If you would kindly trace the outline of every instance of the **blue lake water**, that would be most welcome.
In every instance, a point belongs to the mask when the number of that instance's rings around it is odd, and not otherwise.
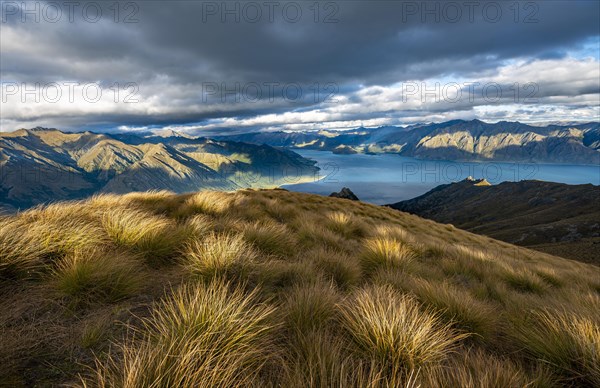
[[[344,187],[348,187],[363,201],[376,204],[387,204],[416,197],[439,185],[462,180],[469,176],[486,179],[493,184],[505,181],[539,180],[572,184],[581,184],[590,183],[600,186],[600,166],[543,164],[499,162],[460,162],[424,160],[390,154],[374,155],[357,154],[351,155],[339,155],[328,151],[294,150],[301,155],[316,161],[321,170],[312,182],[286,185],[285,188],[295,191],[327,195]]]

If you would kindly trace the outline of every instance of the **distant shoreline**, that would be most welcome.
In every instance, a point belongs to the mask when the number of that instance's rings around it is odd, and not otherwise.
[[[375,153],[371,152],[358,152],[350,154],[336,153],[330,150],[301,147],[281,147],[295,151],[309,151],[328,152],[334,155],[346,156],[359,155],[375,156],[386,155],[395,155],[406,158],[412,158],[421,161],[459,163],[498,163],[531,164],[541,165],[560,166],[571,166],[575,167],[577,166],[596,167],[600,168],[600,163],[596,164],[585,164],[567,163],[547,162],[525,161],[526,160],[518,161],[513,161],[493,159],[425,159],[415,156],[402,155],[398,153],[390,152]],[[600,151],[599,156],[600,158]]]

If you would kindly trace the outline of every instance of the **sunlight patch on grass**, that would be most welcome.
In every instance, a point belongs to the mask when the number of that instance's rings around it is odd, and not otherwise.
[[[249,266],[256,260],[257,254],[250,244],[247,243],[241,235],[221,234],[214,234],[214,233],[202,240],[194,240],[189,243],[183,255],[185,268],[191,273],[197,275],[207,278],[223,277],[227,278],[240,279]]]
[[[364,248],[360,258],[365,271],[372,272],[379,268],[401,268],[412,262],[417,257],[411,247],[401,241],[394,238],[386,237],[377,237],[368,239],[363,244]]]

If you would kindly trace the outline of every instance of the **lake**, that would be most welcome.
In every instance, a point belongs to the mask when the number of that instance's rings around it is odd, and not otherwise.
[[[321,170],[312,182],[284,185],[288,190],[326,195],[347,186],[363,201],[375,204],[387,204],[416,197],[439,185],[458,181],[470,176],[477,179],[484,178],[493,184],[505,181],[539,180],[573,184],[591,183],[600,186],[600,166],[494,162],[459,162],[423,160],[391,154],[369,155],[363,154],[345,155],[335,154],[329,151],[301,150],[293,150],[299,154],[316,161]]]

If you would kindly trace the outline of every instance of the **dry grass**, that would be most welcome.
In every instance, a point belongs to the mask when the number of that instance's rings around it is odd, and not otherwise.
[[[178,215],[186,215],[186,216],[198,213],[212,215],[218,215],[224,213],[230,207],[234,200],[233,195],[221,192],[209,191],[201,191],[188,198],[183,205],[178,211]]]
[[[134,294],[141,288],[143,280],[143,270],[135,259],[125,254],[117,252],[101,252],[97,251],[77,251],[62,258],[53,271],[56,289],[63,294],[71,297],[78,302],[116,302]]]
[[[345,251],[352,246],[344,238],[314,220],[318,219],[318,215],[312,214],[310,212],[306,212],[296,218],[292,223],[292,227],[298,239],[304,246],[315,247],[325,247],[336,250]]]
[[[190,217],[184,224],[184,228],[188,230],[190,237],[196,239],[203,238],[211,233],[215,230],[215,224],[208,216],[204,215],[198,215]]]
[[[326,215],[327,219],[326,225],[329,229],[347,238],[359,238],[365,236],[367,228],[365,224],[357,219],[356,217],[349,213],[337,211],[338,212],[331,212]]]
[[[102,224],[107,233],[117,245],[129,248],[145,257],[151,264],[155,265],[163,263],[179,249],[183,241],[188,237],[189,229],[178,225],[173,221],[163,216],[157,216],[143,211],[119,208],[103,213],[102,218]]]
[[[57,386],[70,385],[135,387],[139,386],[360,387],[526,387],[563,386],[582,387],[599,386],[599,348],[600,272],[599,268],[524,249],[389,209],[367,204],[277,190],[243,190],[233,193],[209,192],[181,195],[159,192],[96,196],[87,201],[55,204],[0,218],[0,380],[12,386]]]
[[[530,356],[546,362],[553,368],[561,370],[564,374],[591,386],[600,386],[600,322],[597,309],[591,317],[582,316],[566,311],[554,311],[545,310],[533,312],[525,322],[520,321],[514,325],[512,334]]]
[[[326,327],[329,321],[333,319],[336,309],[336,305],[341,299],[333,285],[320,282],[310,285],[296,285],[284,296],[284,300],[282,306],[282,310],[285,316],[286,327],[294,333],[301,336],[306,334]]]
[[[472,388],[487,387],[493,388],[514,387],[543,386],[543,381],[537,380],[526,373],[520,365],[506,358],[500,358],[487,354],[480,350],[469,350],[452,358],[445,367],[439,369],[434,373],[423,375],[423,386],[440,387]]]
[[[37,270],[43,267],[43,259],[44,255],[52,251],[49,246],[44,249],[39,245],[36,236],[27,232],[27,225],[18,219],[4,218],[0,220],[0,277],[7,278],[11,278],[22,277],[33,271]]]
[[[212,234],[203,240],[194,240],[189,243],[184,253],[184,264],[188,272],[207,278],[223,277],[240,279],[245,271],[255,261],[257,254],[255,250],[239,235],[226,235]]]
[[[272,254],[280,256],[285,256],[296,250],[296,240],[286,226],[270,221],[272,222],[256,222],[245,226],[242,232],[246,239],[262,251],[268,254]]]
[[[366,272],[372,272],[380,268],[404,268],[415,259],[416,255],[412,248],[405,243],[392,237],[376,237],[364,241],[364,250],[361,256],[362,264]]]
[[[352,375],[356,372],[356,362],[348,357],[338,339],[322,331],[313,331],[299,336],[295,341],[288,371],[283,385],[293,387],[349,387],[356,386]]]
[[[360,352],[384,365],[394,368],[402,368],[410,371],[441,361],[453,351],[458,342],[467,336],[457,333],[448,325],[443,323],[437,314],[427,310],[422,309],[414,299],[401,294],[389,287],[381,286],[374,286],[357,291],[345,304],[341,310],[341,320],[342,324]]]
[[[96,376],[86,381],[87,386],[115,387],[208,387],[259,386],[261,369],[271,360],[275,348],[269,335],[272,329],[267,319],[274,311],[273,307],[256,303],[257,289],[254,293],[248,294],[221,281],[216,281],[207,285],[197,284],[184,285],[154,308],[151,317],[145,323],[145,329],[141,338],[123,345],[120,359],[113,358],[109,362],[99,365]]]
[[[548,286],[540,276],[533,272],[527,269],[505,267],[503,275],[504,279],[508,286],[520,292],[541,294],[545,292]]]
[[[423,305],[433,307],[446,320],[464,332],[478,335],[476,339],[487,340],[493,335],[497,325],[497,313],[493,306],[477,300],[469,293],[455,286],[448,284],[435,282],[419,279],[413,283],[414,285],[411,291],[414,292]]]
[[[326,279],[333,280],[338,287],[342,289],[348,289],[356,285],[361,281],[362,275],[362,270],[359,260],[354,256],[334,250],[320,247],[320,248],[313,249],[302,255],[307,262],[306,265],[311,265],[321,271]]]

